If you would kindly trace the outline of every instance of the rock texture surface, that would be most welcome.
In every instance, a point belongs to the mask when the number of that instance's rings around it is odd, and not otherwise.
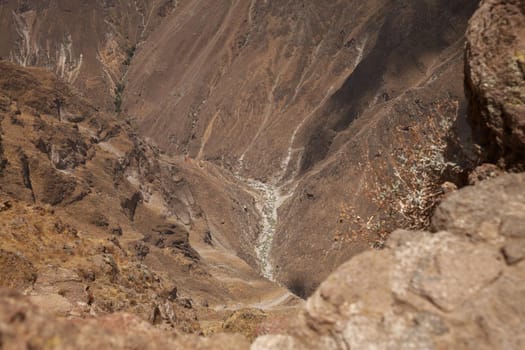
[[[471,100],[469,117],[478,141],[484,149],[487,159],[494,162],[499,161],[506,167],[525,169],[525,154],[523,150],[525,146],[525,3],[520,0],[503,1],[497,0],[485,0],[471,20],[467,34],[466,67],[466,87]]]
[[[74,320],[54,319],[19,294],[0,289],[0,333],[2,337],[2,349],[91,349],[95,348],[108,349],[192,349],[200,350],[211,349],[249,349],[249,341],[239,335],[220,335],[209,338],[200,338],[196,336],[183,336],[175,337],[173,333],[163,332],[149,323],[130,314],[118,313],[95,319]]]
[[[462,348],[469,349],[522,349],[525,345],[525,327],[521,321],[525,315],[525,266],[523,246],[525,242],[525,198],[523,194],[525,174],[509,174],[461,190],[444,200],[435,217],[437,232],[397,231],[391,235],[384,250],[367,252],[355,257],[335,271],[308,300],[299,321],[300,325],[287,336],[267,336],[259,338],[252,344],[252,349],[295,349],[299,348],[328,349],[397,349],[401,348],[430,349]],[[480,235],[489,228],[492,236],[481,239]]]
[[[508,174],[489,181],[483,181],[473,187],[467,187],[458,192],[451,194],[437,209],[432,220],[434,231],[445,230],[459,235],[463,235],[478,241],[499,241],[504,238],[519,238],[523,233],[523,216],[525,212],[525,177],[521,174]]]

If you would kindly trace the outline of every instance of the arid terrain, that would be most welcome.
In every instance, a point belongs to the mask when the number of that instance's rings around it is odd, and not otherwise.
[[[217,165],[226,173],[236,175],[240,186],[259,193],[259,210],[269,217],[262,221],[264,237],[258,240],[263,246],[250,249],[267,277],[296,288],[299,294],[307,295],[337,266],[352,256],[382,242],[388,233],[398,227],[423,227],[438,184],[448,179],[461,184],[464,169],[470,166],[468,135],[464,134],[466,105],[462,78],[464,35],[467,22],[478,2],[422,1],[311,1],[306,4],[295,1],[273,2],[251,1],[224,2],[194,1],[180,4],[175,13],[155,30],[137,53],[126,76],[123,109],[136,122],[139,132],[168,153],[183,154],[198,161]],[[459,149],[446,137],[453,134],[463,137]]]
[[[422,349],[522,349],[525,345],[525,239],[525,105],[525,2],[521,0],[420,0],[251,1],[227,0],[42,1],[0,0],[0,211],[0,349],[156,348],[235,349],[395,349],[407,347]]]

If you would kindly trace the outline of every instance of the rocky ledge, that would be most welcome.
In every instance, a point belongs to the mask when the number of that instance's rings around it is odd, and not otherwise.
[[[392,234],[384,250],[366,252],[348,261],[330,276],[307,302],[296,328],[286,336],[267,335],[257,339],[251,349],[359,349],[363,348],[386,349],[414,348],[425,349],[465,348],[474,349],[521,349],[525,347],[525,327],[522,322],[525,316],[525,203],[525,174],[507,174],[455,192],[445,199],[434,215],[434,232],[422,232],[398,230]]]
[[[294,324],[267,325],[271,334],[260,336],[251,344],[240,335],[221,335],[210,338],[191,336],[175,336],[129,314],[121,313],[71,321],[59,318],[51,323],[45,311],[35,307],[27,297],[9,292],[0,293],[0,338],[6,349],[23,347],[44,348],[51,343],[53,348],[66,349],[70,348],[83,349],[92,348],[93,344],[125,349],[141,344],[148,348],[162,348],[177,347],[201,349],[213,348],[217,349],[228,348],[261,350],[266,349],[358,349],[362,348],[391,349],[405,348],[428,349],[462,348],[489,349],[523,349],[525,345],[525,326],[522,321],[525,317],[525,184],[525,174],[504,174],[450,194],[439,206],[433,218],[433,232],[399,230],[393,232],[384,249],[360,254],[337,269],[308,300]]]
[[[499,161],[502,165],[523,170],[525,166],[525,104],[525,2],[521,0],[484,0],[470,22],[467,38],[465,69],[467,94],[470,98],[470,108],[469,117],[475,137],[483,148],[485,157],[491,161]]]

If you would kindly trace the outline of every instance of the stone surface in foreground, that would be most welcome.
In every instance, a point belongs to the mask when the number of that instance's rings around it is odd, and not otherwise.
[[[265,335],[255,339],[251,346],[253,350],[276,349],[396,349],[403,348],[426,349],[521,349],[525,348],[525,276],[525,209],[525,197],[523,193],[525,174],[507,174],[461,190],[448,196],[438,209],[435,218],[435,228],[449,230],[436,233],[398,230],[392,234],[385,249],[378,251],[369,251],[355,257],[336,270],[308,300],[295,325],[288,325],[287,334]],[[0,295],[0,333],[3,345],[7,350],[30,346],[34,348],[79,349],[112,347],[118,349],[134,348],[241,349],[250,347],[248,340],[238,335],[220,335],[210,338],[193,336],[177,337],[172,333],[158,329],[132,315],[120,313],[89,319],[68,320],[59,318],[50,323],[48,315],[36,308],[26,297],[3,291]],[[484,232],[490,232],[489,236],[479,236]]]
[[[80,319],[76,320],[56,319],[50,322],[49,315],[37,308],[25,298],[18,294],[4,290],[0,292],[0,344],[2,349],[114,349],[245,349],[249,347],[248,341],[242,335],[219,335],[209,338],[194,336],[183,336],[175,337],[174,333],[160,330],[135,316],[124,313],[117,313],[93,319]]]
[[[429,349],[465,348],[474,349],[523,349],[525,345],[525,327],[522,321],[525,316],[525,225],[525,197],[523,193],[525,174],[508,174],[461,190],[445,199],[435,215],[435,228],[450,230],[435,233],[423,232],[397,231],[393,233],[384,250],[365,252],[344,264],[326,280],[308,301],[301,316],[300,325],[292,332],[293,336],[268,336],[257,338],[251,349],[295,349],[300,348],[333,349],[398,349],[402,348]],[[481,234],[490,234],[484,240]]]

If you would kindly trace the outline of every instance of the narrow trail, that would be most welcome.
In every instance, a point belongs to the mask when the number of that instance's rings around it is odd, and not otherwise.
[[[297,297],[291,293],[286,290],[280,294],[270,295],[267,299],[247,304],[238,303],[233,305],[228,305],[224,306],[222,305],[213,307],[217,311],[222,311],[226,310],[230,311],[234,311],[245,308],[254,308],[266,311],[269,310],[281,309],[285,309],[289,308],[296,309],[297,307]],[[285,305],[290,301],[292,301],[290,306]]]

